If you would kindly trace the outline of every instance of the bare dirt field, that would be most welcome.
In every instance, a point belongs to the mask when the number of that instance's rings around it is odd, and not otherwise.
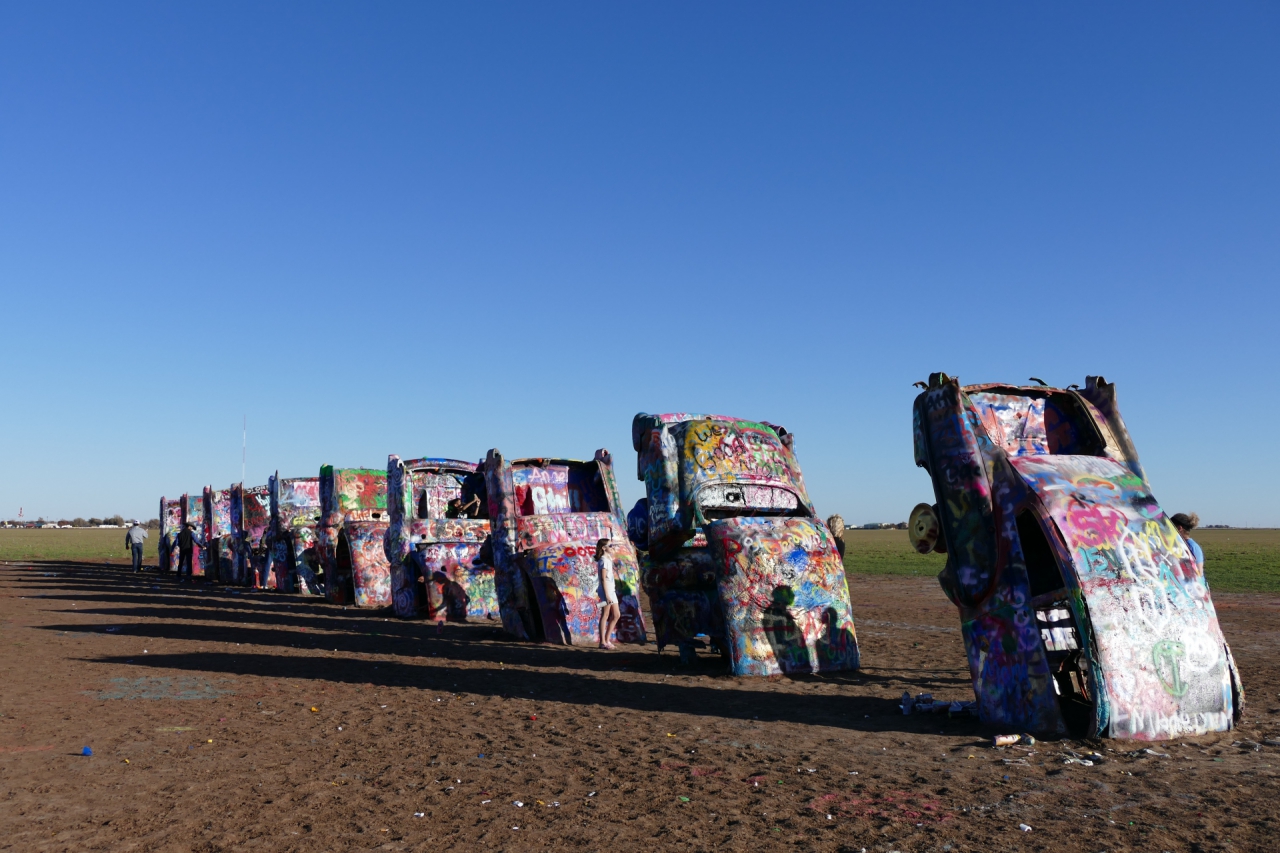
[[[1276,660],[1280,651],[1280,596],[1218,593],[1215,601],[1249,692],[1246,720],[1236,733],[1165,744],[1063,741],[994,750],[989,731],[972,720],[899,713],[903,690],[963,701],[972,698],[954,611],[931,578],[850,575],[865,670],[842,677],[763,680],[722,676],[709,656],[701,668],[683,669],[651,646],[609,652],[512,643],[491,626],[405,623],[296,596],[175,585],[172,579],[105,566],[50,562],[0,566],[0,850],[290,850],[631,850],[1006,851],[1186,851],[1275,849],[1280,750],[1261,741],[1280,734]],[[1063,764],[1066,750],[1103,752],[1100,765]]]

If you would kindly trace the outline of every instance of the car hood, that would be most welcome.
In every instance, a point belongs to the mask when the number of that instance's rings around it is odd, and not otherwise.
[[[1230,656],[1202,572],[1188,548],[1137,474],[1110,457],[1062,456],[1018,456],[1010,461],[1051,517],[1068,551],[1093,638],[1095,662],[1104,673],[1110,706],[1110,729],[1113,737],[1164,738],[1230,728],[1233,709]]]

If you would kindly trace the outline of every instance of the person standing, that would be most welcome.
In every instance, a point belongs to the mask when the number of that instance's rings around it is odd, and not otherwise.
[[[195,537],[194,524],[189,522],[183,526],[178,536],[179,561],[178,574],[180,581],[192,575],[192,562]]]
[[[1205,561],[1204,553],[1200,545],[1190,537],[1190,532],[1198,526],[1199,518],[1196,513],[1177,513],[1170,519],[1190,550],[1199,568],[1203,572]]]
[[[844,539],[844,535],[846,528],[844,520],[839,514],[831,515],[827,520],[827,526],[835,540],[835,545],[843,562],[845,555],[846,544]]]
[[[126,533],[126,546],[131,549],[133,572],[142,572],[143,544],[148,535],[147,531],[141,526],[139,521],[135,519]]]
[[[600,539],[597,544],[595,556],[599,578],[599,593],[601,604],[599,630],[600,634],[599,641],[600,648],[614,649],[611,637],[620,620],[620,610],[617,598],[613,561],[610,555],[611,542],[607,539]]]

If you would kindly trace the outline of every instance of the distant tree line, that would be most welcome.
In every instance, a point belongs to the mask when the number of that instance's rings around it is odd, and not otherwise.
[[[99,518],[95,517],[87,519],[78,517],[70,520],[65,519],[55,522],[60,527],[84,528],[97,527],[104,524],[120,526],[127,525],[131,520],[117,514],[112,516]],[[42,517],[34,521],[23,519],[13,519],[3,522],[6,527],[32,527],[41,526],[49,522]],[[158,530],[160,526],[159,519],[153,518],[143,523],[147,529]]]

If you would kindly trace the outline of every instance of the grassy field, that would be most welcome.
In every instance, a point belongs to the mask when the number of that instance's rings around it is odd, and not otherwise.
[[[1207,575],[1211,590],[1227,592],[1280,592],[1280,529],[1216,529],[1195,531],[1194,537],[1205,551]],[[886,574],[935,577],[945,564],[945,556],[937,554],[919,555],[910,547],[906,531],[897,530],[859,531],[846,532],[845,569],[852,573]]]
[[[10,561],[23,560],[58,560],[129,563],[131,558],[125,546],[125,529],[76,528],[72,529],[0,529],[0,560]],[[144,548],[144,563],[153,566],[157,563],[159,531],[150,529]]]
[[[1195,537],[1206,552],[1206,570],[1212,590],[1242,592],[1280,592],[1280,530],[1274,529],[1197,530]],[[124,546],[124,530],[74,529],[70,530],[0,530],[0,560],[62,560],[128,563],[129,556]],[[919,555],[911,548],[905,531],[897,530],[847,531],[845,567],[853,573],[935,577],[946,561],[942,554]],[[143,554],[147,564],[154,566],[157,560],[158,531],[150,531]]]

